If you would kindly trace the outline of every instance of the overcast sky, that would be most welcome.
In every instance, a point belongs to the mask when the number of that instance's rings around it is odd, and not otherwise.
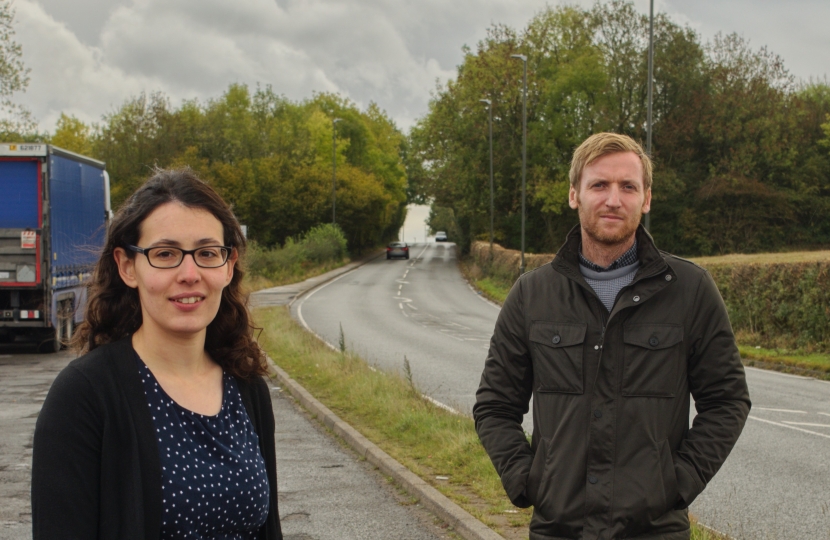
[[[232,82],[272,85],[276,92],[298,101],[315,91],[331,91],[347,96],[362,108],[374,100],[405,130],[427,111],[427,104],[436,83],[454,76],[464,44],[474,47],[492,23],[504,23],[520,30],[546,3],[523,0],[15,0],[17,41],[23,46],[24,62],[32,70],[28,92],[16,98],[34,113],[42,129],[52,130],[61,111],[94,122],[140,92],[163,91],[177,106],[182,99],[218,97]],[[749,39],[754,48],[765,45],[785,59],[785,64],[798,79],[825,78],[830,74],[830,0],[794,0],[787,2],[768,0],[655,0],[655,10],[670,14],[674,21],[692,26],[706,41],[718,32],[736,32]],[[648,0],[634,0],[641,13],[648,13]],[[590,6],[592,1],[569,2]]]

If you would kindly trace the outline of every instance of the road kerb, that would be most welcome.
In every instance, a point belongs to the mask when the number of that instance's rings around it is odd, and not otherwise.
[[[342,439],[360,455],[386,475],[392,478],[411,495],[419,500],[422,505],[453,528],[460,535],[467,540],[504,540],[504,538],[488,527],[386,453],[335,414],[312,396],[309,392],[293,379],[269,357],[269,366],[283,387],[305,408]]]

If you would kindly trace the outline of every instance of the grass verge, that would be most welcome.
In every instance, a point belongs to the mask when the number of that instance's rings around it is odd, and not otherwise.
[[[477,518],[510,540],[527,539],[531,510],[515,508],[506,497],[499,479],[478,438],[471,418],[450,413],[427,402],[404,374],[407,370],[402,359],[401,373],[390,373],[374,370],[363,360],[351,354],[332,351],[291,319],[286,308],[261,308],[254,311],[257,323],[265,329],[259,342],[277,364],[331,410],[394,458]],[[702,528],[694,527],[692,539],[697,540],[714,540],[718,538]]]
[[[743,363],[748,366],[823,379],[830,380],[830,355],[817,353],[808,353],[779,349],[767,349],[753,345],[753,335],[737,332],[736,338]],[[487,298],[500,304],[504,302],[512,284],[485,276],[473,261],[466,259],[461,261],[460,268],[466,279]],[[801,252],[794,255],[803,255]]]

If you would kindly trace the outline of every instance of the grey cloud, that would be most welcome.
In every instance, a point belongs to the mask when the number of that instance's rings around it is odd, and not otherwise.
[[[303,99],[315,91],[339,92],[363,106],[374,100],[405,129],[424,113],[436,80],[446,82],[462,59],[462,45],[475,46],[491,24],[499,22],[520,29],[544,6],[536,0],[423,0],[414,3],[398,0],[137,0],[30,0],[18,0],[18,37],[24,47],[24,60],[32,69],[32,83],[23,101],[49,130],[62,110],[93,120],[141,91],[162,90],[174,99],[215,97],[231,83],[268,84],[292,99]],[[765,44],[784,57],[787,64],[798,77],[825,74],[824,52],[830,43],[822,22],[830,19],[830,3],[805,0],[783,4],[769,0],[701,1],[657,0],[657,10],[669,13],[676,21],[689,23],[707,40],[718,31],[743,33],[756,48]],[[638,10],[647,14],[649,0],[634,0]],[[580,6],[591,7],[593,0],[579,0]]]

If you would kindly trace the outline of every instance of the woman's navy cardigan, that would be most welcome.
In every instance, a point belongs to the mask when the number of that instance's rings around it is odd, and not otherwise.
[[[155,430],[136,366],[130,337],[101,347],[71,362],[56,378],[46,398],[36,424],[33,447],[32,482],[33,539],[157,540],[160,534],[162,507],[161,471]],[[236,379],[247,412],[258,436],[270,486],[270,508],[267,520],[257,537],[262,540],[282,540],[278,509],[275,446],[275,426],[269,388],[260,376],[247,380]]]

